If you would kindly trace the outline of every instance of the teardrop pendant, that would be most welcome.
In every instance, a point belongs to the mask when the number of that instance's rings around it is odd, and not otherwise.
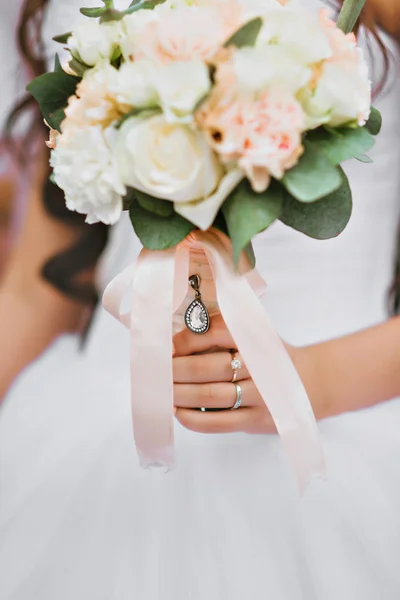
[[[200,278],[198,275],[194,275],[189,278],[189,283],[196,293],[196,299],[190,304],[185,313],[185,323],[187,328],[195,334],[204,334],[209,330],[210,322],[209,314],[205,305],[201,299],[201,294],[199,290],[200,284]]]

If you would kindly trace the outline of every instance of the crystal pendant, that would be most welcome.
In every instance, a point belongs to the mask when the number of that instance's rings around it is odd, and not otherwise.
[[[199,334],[203,334],[207,332],[210,325],[210,321],[208,312],[203,302],[199,299],[195,299],[189,306],[185,314],[185,322],[188,329],[194,333]]]
[[[196,293],[196,298],[188,307],[185,314],[185,322],[188,329],[194,333],[199,334],[204,334],[209,330],[210,324],[210,318],[206,307],[201,299],[201,294],[199,290],[200,286],[200,277],[197,275],[192,275],[189,279],[189,283]]]

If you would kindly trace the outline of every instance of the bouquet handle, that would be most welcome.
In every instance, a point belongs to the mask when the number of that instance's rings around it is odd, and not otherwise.
[[[173,330],[172,315],[181,305],[187,293],[189,270],[190,239],[172,249],[161,251],[142,250],[136,265],[128,267],[109,284],[103,296],[103,304],[107,311],[129,328],[131,333],[131,387],[134,436],[141,467],[163,466],[170,470],[174,464],[172,345]],[[213,274],[220,311],[253,380],[270,412],[297,477],[299,489],[303,492],[312,476],[325,476],[325,464],[318,427],[306,392],[299,376],[280,338],[258,298],[258,293],[265,284],[255,270],[245,276],[236,271],[222,234],[213,229],[207,232],[195,231],[190,238],[204,250]],[[130,314],[122,314],[121,309],[122,298],[131,285],[133,294]]]

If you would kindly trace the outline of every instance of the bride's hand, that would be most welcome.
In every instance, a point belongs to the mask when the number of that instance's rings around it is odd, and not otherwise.
[[[186,329],[174,337],[175,350],[173,363],[174,377],[174,394],[177,420],[186,428],[200,433],[220,433],[243,432],[254,434],[273,433],[277,430],[266,406],[250,376],[239,354],[235,352],[235,357],[239,358],[242,366],[237,372],[237,381],[242,391],[242,403],[240,409],[230,410],[235,404],[237,397],[237,387],[232,383],[233,373],[231,362],[233,357],[229,350],[235,350],[235,345],[221,316],[213,317],[210,331],[203,335],[195,335]],[[301,350],[287,347],[293,361],[304,362],[300,356]],[[201,352],[206,352],[217,347],[222,351],[205,354],[195,354]],[[203,412],[199,408],[212,409],[224,409],[219,411]]]

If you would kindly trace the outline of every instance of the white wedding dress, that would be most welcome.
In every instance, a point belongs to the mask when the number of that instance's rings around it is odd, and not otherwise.
[[[328,482],[315,480],[300,500],[294,477],[277,435],[237,435],[215,436],[197,435],[176,424],[177,468],[168,474],[140,469],[133,443],[129,388],[129,334],[99,306],[86,346],[80,350],[77,338],[64,336],[18,379],[0,412],[0,600],[347,600],[398,600],[400,593],[400,398],[367,410],[321,421],[320,430],[328,466]],[[388,39],[393,55],[389,84],[377,104],[384,116],[384,125],[369,166],[354,161],[347,165],[354,193],[354,212],[348,228],[339,238],[324,242],[312,240],[278,223],[256,239],[258,268],[269,283],[264,303],[280,334],[291,343],[301,345],[328,339],[379,323],[387,318],[386,302],[393,271],[400,206],[400,53]],[[102,286],[137,254],[138,244],[125,217],[116,229],[101,269]],[[69,29],[81,0],[51,2],[45,30],[46,38]]]

